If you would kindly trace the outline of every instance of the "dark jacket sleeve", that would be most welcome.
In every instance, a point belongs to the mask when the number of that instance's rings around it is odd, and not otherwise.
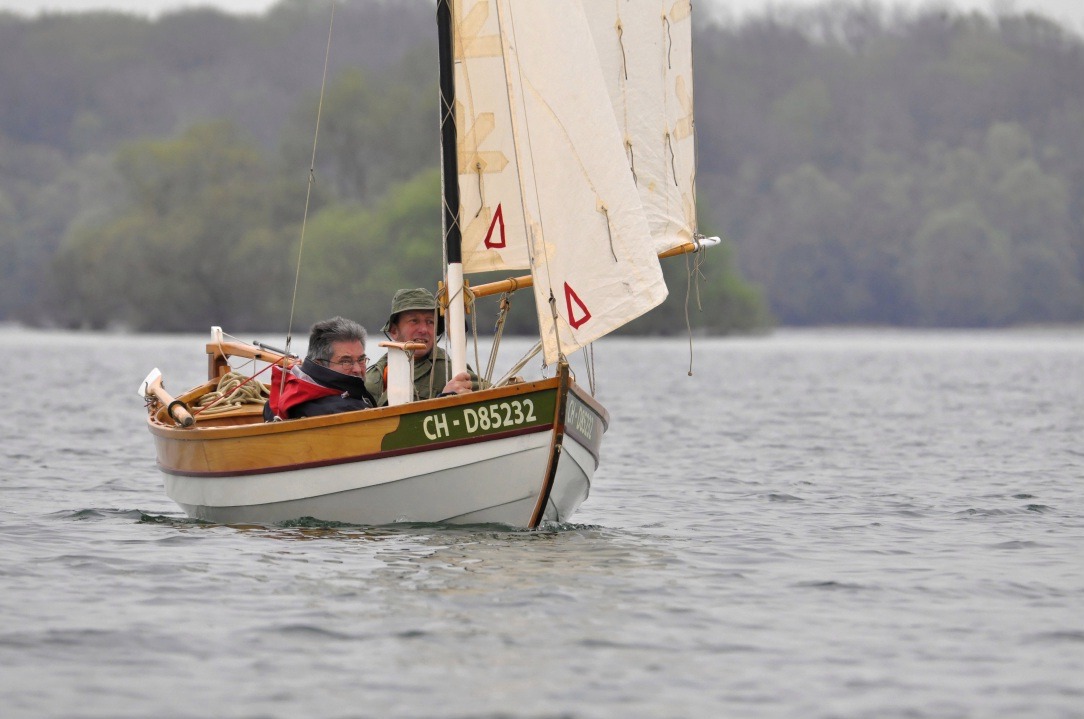
[[[376,399],[366,390],[364,378],[342,374],[326,368],[306,358],[301,367],[307,378],[301,381],[338,393],[333,395],[326,392],[321,396],[291,405],[286,411],[288,419],[326,415],[371,408],[376,406]],[[265,409],[264,418],[268,421],[273,419],[269,409]]]
[[[289,412],[291,418],[318,416],[365,409],[375,407],[375,402],[371,397],[357,398],[350,396],[345,397],[339,396],[329,396],[296,405]]]

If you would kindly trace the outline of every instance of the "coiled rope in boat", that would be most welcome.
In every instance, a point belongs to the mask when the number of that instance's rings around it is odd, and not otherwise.
[[[232,370],[221,377],[215,390],[202,395],[195,404],[200,408],[196,414],[216,414],[234,410],[245,404],[265,404],[269,398],[269,391],[263,383],[250,381],[252,379]]]

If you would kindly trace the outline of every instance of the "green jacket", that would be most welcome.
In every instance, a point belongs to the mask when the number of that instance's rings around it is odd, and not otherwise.
[[[437,346],[427,358],[414,360],[414,400],[429,399],[439,395],[452,375],[450,360],[445,350]],[[387,365],[387,354],[367,369],[365,377],[365,387],[377,400],[378,406],[386,406],[388,402],[385,380],[385,372]],[[472,390],[477,390],[487,385],[468,366],[468,371],[472,380]]]

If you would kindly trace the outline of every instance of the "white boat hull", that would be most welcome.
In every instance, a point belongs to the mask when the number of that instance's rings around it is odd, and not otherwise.
[[[566,373],[548,380],[393,407],[265,424],[255,416],[199,418],[189,428],[176,425],[162,409],[151,414],[150,423],[167,494],[192,518],[221,523],[280,523],[303,518],[363,525],[381,525],[401,522],[496,523],[529,529],[543,522],[567,522],[589,494],[607,418],[605,410],[571,381]],[[200,387],[183,396],[187,402],[200,393]]]
[[[166,494],[192,518],[221,523],[279,523],[305,517],[352,524],[379,525],[403,522],[437,522],[457,524],[492,523],[529,527],[538,497],[538,467],[546,467],[549,451],[549,433],[540,433],[475,445],[469,445],[431,452],[422,457],[396,457],[280,473],[216,478],[164,475]],[[582,449],[560,462],[542,521],[562,521],[571,516],[588,496],[595,468],[593,460]],[[575,455],[588,460],[585,465],[574,460]]]

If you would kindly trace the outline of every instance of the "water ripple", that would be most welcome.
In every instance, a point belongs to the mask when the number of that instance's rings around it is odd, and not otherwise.
[[[1049,333],[901,333],[809,331],[756,339],[698,339],[697,378],[660,369],[683,364],[686,342],[624,339],[599,344],[600,396],[614,417],[590,498],[573,522],[524,531],[489,525],[457,527],[423,524],[364,527],[306,520],[275,525],[221,525],[186,519],[165,495],[132,385],[157,363],[181,387],[201,379],[203,337],[138,337],[16,332],[12,343],[43,361],[27,365],[25,383],[70,376],[71,402],[94,408],[102,420],[92,429],[73,427],[60,402],[27,408],[12,387],[0,385],[4,501],[0,511],[0,702],[5,717],[270,717],[315,711],[330,716],[608,719],[612,717],[1077,717],[1083,700],[1080,607],[1084,605],[1084,485],[1079,481],[1084,408],[1084,335]],[[84,357],[86,366],[50,365],[51,357]],[[652,377],[652,399],[644,400],[643,377]]]

